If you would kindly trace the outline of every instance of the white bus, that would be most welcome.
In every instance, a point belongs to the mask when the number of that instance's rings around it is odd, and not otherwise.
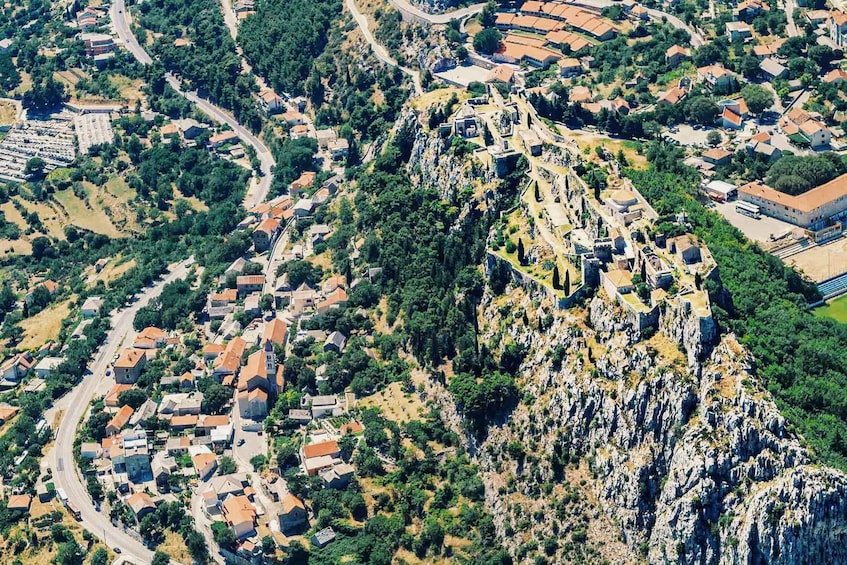
[[[62,504],[66,504],[68,500],[67,496],[63,488],[59,488],[55,490],[59,499]]]
[[[759,206],[747,202],[741,201],[736,201],[736,211],[742,214],[756,219],[760,218],[761,215]]]

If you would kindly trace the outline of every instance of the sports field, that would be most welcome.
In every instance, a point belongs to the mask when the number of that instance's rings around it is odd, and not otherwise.
[[[847,295],[844,295],[831,301],[824,306],[817,308],[813,311],[817,316],[824,316],[832,318],[843,323],[847,323]]]

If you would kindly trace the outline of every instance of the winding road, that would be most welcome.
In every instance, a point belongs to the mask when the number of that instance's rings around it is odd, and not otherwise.
[[[416,6],[412,5],[408,0],[389,0],[390,4],[401,13],[405,19],[410,19],[415,20],[421,23],[436,24],[446,24],[455,19],[459,20],[482,11],[487,4],[484,2],[475,4],[453,11],[445,13],[435,14],[426,13]]]
[[[377,42],[370,31],[366,17],[360,12],[356,4],[355,0],[346,0],[346,4],[377,59],[388,65],[396,67],[406,74],[412,79],[414,86],[415,94],[419,95],[424,92],[421,81],[419,72],[399,65],[397,61],[390,56],[385,48]]]
[[[193,263],[193,257],[171,266],[169,274],[147,290],[129,307],[110,313],[112,327],[90,366],[90,373],[63,399],[62,405],[67,407],[56,433],[55,446],[49,453],[48,458],[57,489],[61,488],[80,511],[82,525],[86,530],[99,537],[111,548],[120,547],[126,560],[150,564],[154,553],[139,540],[122,529],[113,525],[109,517],[96,509],[78,472],[74,459],[73,448],[76,431],[94,396],[105,393],[115,381],[106,375],[107,366],[124,343],[128,343],[134,337],[133,319],[139,309],[161,293],[164,286],[170,282],[186,277]],[[48,421],[52,420],[56,407],[47,412]]]
[[[266,198],[272,184],[274,161],[273,156],[265,144],[248,130],[238,123],[230,113],[192,92],[184,91],[177,77],[167,72],[166,79],[171,87],[194,104],[202,111],[215,121],[229,126],[244,143],[253,147],[261,164],[261,176],[248,191],[244,203],[245,208],[250,208],[261,202]],[[153,61],[149,54],[140,46],[129,26],[125,4],[125,0],[115,0],[110,9],[112,23],[118,36],[132,55],[143,65],[150,65]]]
[[[696,48],[701,46],[706,43],[705,39],[703,35],[676,16],[659,10],[647,8],[647,12],[650,18],[655,21],[660,21],[665,20],[674,27],[686,31],[691,36],[691,45]],[[611,0],[576,0],[573,5],[599,9],[611,6],[616,4]]]

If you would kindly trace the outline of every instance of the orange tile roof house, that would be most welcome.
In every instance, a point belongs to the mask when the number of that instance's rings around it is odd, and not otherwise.
[[[14,511],[29,512],[32,499],[31,495],[24,494],[10,495],[7,501],[7,509]]]
[[[104,404],[108,407],[119,407],[119,397],[121,393],[132,388],[132,384],[117,383],[108,391],[104,398]]]
[[[245,295],[254,292],[262,291],[264,285],[265,279],[264,275],[241,275],[236,278],[236,287],[239,295]]]
[[[107,425],[105,430],[107,435],[111,436],[119,433],[127,424],[133,413],[132,407],[125,405],[120,408]]]
[[[679,45],[674,45],[666,50],[666,62],[671,65],[676,65],[686,59],[690,58],[690,50]]]
[[[237,143],[239,139],[237,134],[233,131],[227,131],[212,136],[209,140],[210,145],[215,148],[220,147],[229,143]]]
[[[323,301],[319,302],[315,305],[316,312],[320,314],[324,313],[333,308],[336,308],[347,303],[348,297],[347,293],[344,288],[339,287],[328,295]]]
[[[200,453],[192,457],[192,462],[195,469],[200,480],[206,480],[217,468],[217,461],[214,453]]]
[[[222,503],[222,510],[225,521],[232,529],[238,539],[242,539],[251,536],[255,531],[257,513],[249,499],[243,495],[238,496],[230,496]]]
[[[146,515],[156,510],[156,505],[152,498],[145,492],[136,492],[127,499],[127,504],[132,510],[137,520],[141,520]]]
[[[304,445],[301,449],[301,452],[304,459],[308,459],[325,456],[335,456],[339,454],[340,450],[337,441],[326,441],[318,443]]]
[[[255,251],[260,252],[269,249],[278,235],[281,224],[280,220],[275,218],[265,218],[254,230],[252,235]]]
[[[313,171],[304,171],[297,179],[293,181],[289,187],[289,193],[293,196],[300,191],[311,187],[314,183],[317,174]]]
[[[136,382],[146,362],[146,353],[143,349],[129,348],[125,348],[122,352],[117,361],[116,360],[113,367],[116,382],[122,384],[132,384]]]
[[[261,344],[269,341],[273,344],[281,346],[284,345],[288,337],[288,326],[281,320],[275,317],[274,319],[266,323],[263,332],[261,339]]]
[[[139,332],[133,345],[137,349],[152,349],[164,347],[168,343],[169,339],[168,333],[161,329],[156,327],[151,326],[145,328]]]
[[[280,502],[280,512],[279,514],[280,528],[283,533],[290,532],[298,528],[307,524],[308,515],[304,503],[297,497],[289,493]]]

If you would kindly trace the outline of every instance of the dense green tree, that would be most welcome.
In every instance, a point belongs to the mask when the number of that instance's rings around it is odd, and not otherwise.
[[[169,555],[161,551],[157,550],[154,554],[153,558],[150,565],[169,565],[170,561]]]
[[[490,54],[496,52],[500,47],[502,40],[502,35],[500,31],[495,28],[485,28],[479,32],[474,36],[473,43],[474,49],[479,52],[485,54]]]
[[[746,85],[742,88],[741,93],[750,111],[754,114],[759,114],[773,105],[774,101],[774,97],[771,91],[758,84],[751,83]]]
[[[235,462],[232,458],[233,457],[225,456],[221,458],[218,468],[218,475],[226,475],[234,473],[237,471],[237,466]]]

